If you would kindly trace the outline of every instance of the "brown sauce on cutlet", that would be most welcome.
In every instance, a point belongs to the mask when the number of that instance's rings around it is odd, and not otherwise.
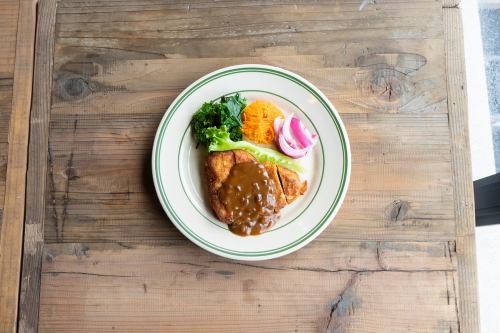
[[[275,208],[277,204],[275,194],[277,184],[270,178],[263,164],[252,162],[243,162],[233,166],[227,179],[223,182],[218,194],[221,202],[232,215],[234,221],[229,226],[230,231],[241,236],[256,235],[260,234],[269,228],[274,224],[276,217]]]

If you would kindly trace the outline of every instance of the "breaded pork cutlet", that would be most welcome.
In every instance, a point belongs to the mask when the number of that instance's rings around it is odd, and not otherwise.
[[[207,159],[205,168],[206,172],[209,196],[211,205],[219,220],[229,225],[234,222],[232,211],[221,202],[219,195],[219,190],[224,182],[228,177],[232,169],[236,164],[250,162],[256,162],[255,158],[250,154],[241,150],[230,150],[232,151],[216,152],[210,153]],[[299,196],[304,193],[307,187],[307,183],[301,181],[297,173],[270,163],[264,163],[269,178],[273,180],[275,187],[275,203],[274,211],[277,215],[282,207],[295,200]]]
[[[286,168],[277,165],[278,174],[281,181],[282,188],[285,195],[287,204],[289,204],[296,200],[299,196],[304,194],[307,189],[307,181],[301,181],[299,175],[295,172]]]

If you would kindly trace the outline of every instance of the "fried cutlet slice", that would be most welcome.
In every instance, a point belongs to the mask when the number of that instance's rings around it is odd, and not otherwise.
[[[232,168],[235,164],[247,162],[251,161],[255,161],[255,158],[250,154],[240,150],[230,150],[232,151],[216,152],[210,153],[207,159],[205,167],[207,178],[208,189],[211,205],[219,220],[230,225],[234,221],[231,213],[220,200],[218,192],[223,183],[229,175]]]
[[[207,159],[205,167],[207,178],[208,189],[211,205],[219,220],[227,224],[231,224],[233,220],[232,214],[220,200],[218,192],[223,183],[228,177],[233,166],[240,163],[250,162],[257,160],[250,154],[241,150],[230,150],[232,151],[216,152],[210,153]],[[276,190],[276,202],[275,213],[279,213],[280,209],[289,204],[295,200],[307,190],[307,181],[302,182],[298,174],[286,168],[269,163],[264,163],[269,177],[274,181]]]
[[[281,185],[278,174],[276,165],[268,162],[264,163],[264,164],[270,178],[274,181],[276,189],[276,200],[278,208],[279,209],[285,207],[287,203],[286,198]]]
[[[300,195],[304,194],[307,189],[307,181],[302,181],[297,173],[293,171],[283,167],[277,165],[277,169],[279,176],[280,181],[281,179],[281,185],[286,198],[287,203],[289,204],[296,200]]]
[[[251,154],[246,152],[247,151],[239,150],[232,150],[232,151],[234,155],[235,164],[247,162],[254,162],[257,160]]]

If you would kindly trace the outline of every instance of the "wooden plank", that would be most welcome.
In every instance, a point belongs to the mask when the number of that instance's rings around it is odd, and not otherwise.
[[[149,174],[149,156],[155,129],[165,109],[184,87],[203,74],[220,67],[240,63],[265,63],[284,67],[302,74],[325,91],[342,114],[353,140],[354,174],[345,203],[334,225],[322,236],[326,239],[447,240],[455,236],[449,145],[440,4],[434,2],[384,3],[368,8],[362,21],[356,4],[344,2],[332,7],[326,3],[282,4],[260,7],[255,2],[193,3],[187,8],[183,3],[149,2],[146,8],[142,2],[124,3],[63,1],[58,10],[58,23],[54,65],[54,86],[51,112],[49,186],[45,233],[46,242],[76,242],[151,241],[167,238],[177,239],[181,236],[167,221],[156,200]],[[393,34],[379,35],[391,26],[390,20],[405,22],[401,31],[415,31],[419,39]],[[365,37],[346,40],[344,33],[358,24],[365,25],[367,20],[372,27]],[[391,212],[399,210],[400,205],[410,208],[398,217],[391,219]],[[150,38],[146,46],[140,38],[129,38],[140,31]],[[236,16],[241,17],[237,24],[246,25],[249,31],[234,28]],[[219,47],[223,37],[225,48]]]
[[[36,18],[36,2],[31,0],[22,0],[20,3],[17,35],[16,56],[14,75],[13,102],[12,111],[10,119],[8,160],[6,176],[6,186],[4,204],[3,220],[0,232],[0,291],[0,332],[16,332],[17,316],[22,249],[25,199],[25,188],[27,161],[27,151],[33,68],[33,61]]]
[[[34,87],[30,120],[30,135],[28,155],[28,168],[26,190],[26,199],[27,205],[26,210],[24,236],[24,248],[22,264],[21,291],[20,296],[18,332],[37,332],[39,303],[40,281],[43,240],[43,228],[45,213],[46,176],[47,172],[48,150],[48,139],[50,108],[50,101],[52,86],[52,72],[55,20],[56,6],[56,0],[43,0],[38,5],[36,52],[35,58]]]
[[[162,242],[153,247],[141,245],[85,244],[55,244],[45,246],[44,253],[39,332],[134,332],[138,331],[159,332],[171,331],[180,332],[260,332],[265,331],[288,332],[377,332],[383,327],[385,332],[458,332],[454,288],[456,260],[453,244],[426,242],[314,242],[300,251],[279,259],[256,263],[228,261],[204,251],[189,242],[183,241]]]
[[[461,13],[459,8],[453,7],[443,9],[444,20],[446,65],[447,73],[448,103],[449,110],[453,173],[455,204],[458,262],[459,318],[460,327],[463,332],[479,332],[479,318],[475,248],[475,218],[474,201],[469,142],[465,70]]]
[[[11,113],[13,106],[12,102],[13,95],[14,73],[17,34],[19,9],[19,1],[0,1],[0,38],[2,47],[0,49],[0,243],[3,236],[3,231],[4,218],[4,207],[6,183],[9,146],[9,128]],[[11,309],[2,309],[3,299],[0,302],[0,318],[3,318],[11,315],[7,312]],[[4,269],[3,261],[0,261],[0,270]],[[0,298],[3,298],[3,289],[0,293]],[[2,255],[2,249],[0,246],[0,259]],[[3,331],[0,323],[0,331]],[[0,282],[2,276],[0,274]]]
[[[13,85],[15,52],[17,31],[17,24],[19,5],[18,1],[0,1],[0,40],[2,40],[2,48],[0,48],[0,227],[2,223],[2,217],[5,189],[5,185],[7,166],[8,139],[10,116],[12,108],[12,92]]]
[[[6,174],[7,170],[8,146],[8,130],[10,114],[6,112],[4,113],[0,113],[0,212],[2,212],[3,208],[5,189]],[[0,214],[0,227],[2,223],[1,214]]]
[[[71,8],[86,8],[95,12],[99,9],[103,12],[112,12],[114,6],[118,7],[123,11],[134,11],[146,7],[157,10],[162,9],[183,12],[199,9],[209,11],[213,14],[228,8],[238,7],[241,11],[249,10],[254,6],[263,6],[270,10],[274,7],[282,8],[287,7],[291,7],[296,3],[291,1],[275,0],[260,0],[256,1],[248,0],[243,1],[229,0],[218,1],[215,5],[210,1],[202,1],[198,0],[188,4],[184,0],[168,1],[161,0],[144,2],[140,0],[130,1],[125,0],[115,1],[118,5],[110,5],[104,0],[95,1],[82,3],[78,0],[66,0],[61,5],[68,13],[71,12]],[[387,6],[378,8],[407,8],[411,9],[418,8],[427,8],[435,1],[431,0],[424,0],[416,2],[407,1],[408,3],[398,0],[389,0],[383,2],[388,4]],[[329,0],[314,1],[314,6],[310,6],[310,1],[302,1],[301,5],[306,11],[317,10],[318,8],[325,9],[332,7],[338,10],[339,6],[332,6]],[[342,2],[344,12],[359,12],[359,2],[356,0],[347,0]]]
[[[462,286],[474,282],[467,273],[473,260],[469,221],[464,229],[455,223],[465,215],[454,210],[471,208],[466,190],[454,190],[458,179],[465,179],[461,164],[468,149],[462,140],[464,108],[457,112],[451,102],[463,103],[462,91],[447,92],[446,81],[452,75],[450,90],[460,82],[453,54],[444,57],[444,32],[453,24],[443,24],[443,3],[434,1],[383,1],[358,12],[359,1],[322,1],[293,3],[282,1],[160,1],[79,1],[65,0],[58,2],[48,155],[43,264],[39,330],[43,332],[90,331],[280,331],[374,332],[379,331],[464,332],[476,322],[474,287]],[[166,218],[156,200],[150,176],[149,156],[155,129],[167,106],[187,84],[213,69],[238,63],[267,63],[296,71],[320,87],[340,111],[351,139],[353,161],[352,178],[347,198],[334,223],[314,242],[292,255],[266,262],[253,263],[228,261],[205,252],[183,238]],[[447,47],[456,46],[456,35],[448,33]]]
[[[46,214],[45,239],[47,243],[60,242],[146,241],[182,237],[168,221],[158,203],[149,174],[150,151],[156,127],[162,115],[133,113],[90,116],[73,116],[53,114],[51,120],[49,195]],[[321,235],[322,239],[427,240],[453,240],[455,233],[453,191],[451,180],[448,121],[447,114],[411,115],[365,114],[344,114],[343,119],[350,137],[353,161],[350,187],[342,208],[332,225]],[[403,204],[407,210],[397,210]]]
[[[363,49],[375,46],[374,42],[365,42],[349,51],[349,57],[356,56],[355,65],[344,64],[328,55],[328,50],[324,50],[324,54],[310,55],[298,54],[294,48],[279,51],[291,52],[289,55],[263,55],[251,57],[219,58],[205,58],[189,60],[189,67],[185,66],[187,59],[114,60],[108,58],[89,62],[77,60],[64,63],[56,73],[57,83],[61,88],[55,92],[54,112],[67,113],[88,113],[87,107],[92,106],[92,113],[112,112],[117,109],[121,112],[135,112],[138,99],[145,107],[162,96],[165,103],[170,103],[182,89],[198,78],[213,70],[230,65],[245,63],[262,63],[286,68],[300,74],[316,85],[337,105],[341,113],[390,112],[412,113],[433,112],[446,112],[446,90],[433,88],[445,86],[444,75],[436,74],[443,70],[441,62],[436,59],[435,48],[443,45],[430,41],[419,47],[398,47],[398,51],[388,52],[389,48],[365,56]],[[68,92],[66,86],[78,79],[83,85],[80,90]],[[332,48],[343,49],[347,44],[337,42]],[[74,55],[73,48],[65,51]]]
[[[363,11],[363,20],[357,8],[358,4],[342,2],[332,7],[329,3],[303,4],[299,5],[278,3],[274,6],[259,6],[255,3],[224,2],[207,9],[207,3],[196,2],[186,5],[157,2],[144,7],[140,2],[116,4],[115,10],[107,3],[97,2],[81,3],[65,2],[60,9],[55,68],[56,76],[65,82],[68,74],[75,74],[92,87],[92,94],[80,94],[56,101],[55,105],[64,112],[85,109],[90,102],[93,112],[106,112],[110,109],[130,110],[130,103],[139,100],[143,102],[157,101],[162,91],[166,103],[170,102],[186,85],[207,72],[230,64],[247,62],[249,56],[276,49],[275,55],[324,56],[324,64],[313,68],[265,57],[254,59],[255,63],[270,63],[296,71],[317,84],[338,107],[341,112],[446,112],[446,97],[442,51],[442,29],[440,4],[435,2],[399,3],[380,3]],[[129,6],[137,9],[132,15],[128,12]],[[405,37],[405,29],[415,30]]]
[[[18,24],[19,1],[2,0],[4,1],[0,1],[0,39],[2,42],[2,47],[0,51],[0,78],[4,79],[12,79],[13,77],[16,49],[16,40]],[[6,111],[10,111],[10,107],[9,109]]]

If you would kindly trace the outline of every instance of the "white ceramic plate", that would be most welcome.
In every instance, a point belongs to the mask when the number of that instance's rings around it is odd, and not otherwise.
[[[331,222],[343,201],[350,177],[350,147],[344,126],[337,112],[322,92],[305,79],[291,72],[275,67],[251,64],[227,67],[206,75],[189,86],[170,105],[159,126],[153,146],[152,163],[154,184],[162,206],[173,223],[186,237],[204,249],[224,257],[242,260],[261,260],[279,257],[297,250],[316,238]],[[230,232],[225,224],[218,221],[209,204],[204,177],[204,163],[207,153],[204,147],[196,148],[189,126],[192,116],[205,101],[214,100],[238,92],[250,102],[259,99],[271,101],[286,113],[293,112],[303,120],[310,129],[319,135],[319,142],[310,154],[303,158],[302,162],[306,170],[302,175],[308,182],[308,190],[304,195],[281,211],[281,216],[273,228],[258,236],[240,237]]]

